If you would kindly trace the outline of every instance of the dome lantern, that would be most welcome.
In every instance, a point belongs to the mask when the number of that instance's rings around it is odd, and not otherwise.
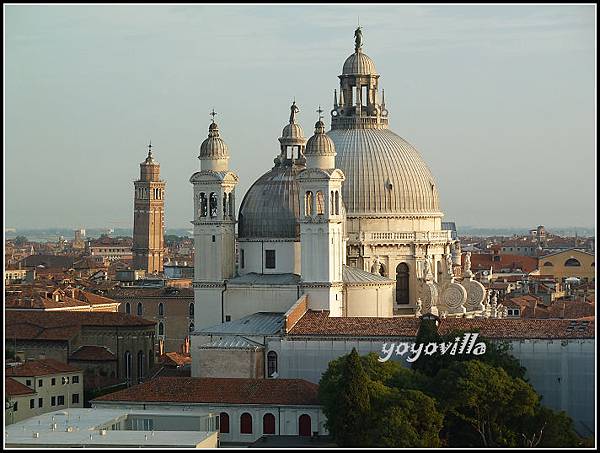
[[[321,114],[323,111],[319,105],[318,114],[319,112],[319,118],[315,125],[314,135],[310,137],[306,145],[305,155],[307,160],[307,168],[314,168],[331,169],[335,168],[335,159],[336,153],[334,144],[330,137],[325,132],[325,126],[322,120]]]
[[[300,111],[294,100],[290,108],[290,114],[289,123],[283,128],[281,137],[279,138],[280,146],[280,154],[275,160],[277,164],[291,165],[295,163],[304,164],[304,152],[306,141],[301,127],[296,121],[296,114]]]
[[[218,126],[214,119],[215,113],[214,108],[211,113],[212,121],[209,128],[208,138],[204,140],[200,146],[200,153],[198,157],[201,162],[201,170],[211,170],[220,172],[228,170],[229,148],[220,136]]]

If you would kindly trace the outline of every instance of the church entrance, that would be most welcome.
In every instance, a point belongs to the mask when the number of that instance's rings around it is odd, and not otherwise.
[[[409,266],[405,263],[400,263],[396,269],[396,304],[409,304]]]

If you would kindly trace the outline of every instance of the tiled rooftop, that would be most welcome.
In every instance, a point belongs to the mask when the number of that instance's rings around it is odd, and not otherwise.
[[[81,372],[79,368],[63,363],[53,359],[41,359],[37,360],[27,360],[23,365],[11,366],[5,368],[5,376],[10,377],[16,376],[17,377],[25,377],[51,375],[74,372]]]
[[[101,402],[111,401],[126,402],[158,402],[181,403],[237,404],[286,405],[319,405],[318,394],[318,385],[299,379],[255,379],[233,378],[193,378],[161,377],[123,390],[102,396],[92,401]]]
[[[31,394],[36,393],[31,388],[7,376],[5,379],[5,394],[8,396],[15,396]]]
[[[594,322],[579,324],[576,330],[569,329],[571,321],[560,319],[526,319],[492,318],[486,319],[447,318],[440,319],[438,331],[443,334],[455,330],[466,330],[471,331],[478,330],[483,337],[494,339],[532,339],[595,338]],[[416,337],[421,320],[415,318],[402,317],[388,318],[350,317],[329,317],[327,311],[320,312],[308,311],[290,331],[289,335],[338,336],[395,337]]]
[[[117,357],[109,350],[105,347],[92,345],[85,345],[87,346],[82,346],[72,353],[68,360],[83,361],[102,361],[117,360]]]

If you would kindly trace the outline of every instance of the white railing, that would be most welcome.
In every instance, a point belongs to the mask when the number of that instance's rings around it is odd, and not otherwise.
[[[396,241],[444,241],[451,240],[451,231],[447,230],[440,231],[420,232],[365,232],[364,238],[368,241],[379,241],[383,240]]]

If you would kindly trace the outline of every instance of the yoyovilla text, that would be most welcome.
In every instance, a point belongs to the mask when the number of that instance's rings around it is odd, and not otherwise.
[[[402,356],[409,354],[406,362],[415,362],[422,354],[427,355],[432,355],[438,352],[442,355],[449,354],[449,355],[464,354],[483,355],[486,351],[486,344],[482,342],[475,343],[479,334],[477,333],[464,333],[461,343],[461,337],[456,337],[454,342],[440,343],[420,343],[420,344],[404,342],[396,343],[384,343],[382,347],[382,356],[377,359],[381,362],[385,362],[394,354]]]

